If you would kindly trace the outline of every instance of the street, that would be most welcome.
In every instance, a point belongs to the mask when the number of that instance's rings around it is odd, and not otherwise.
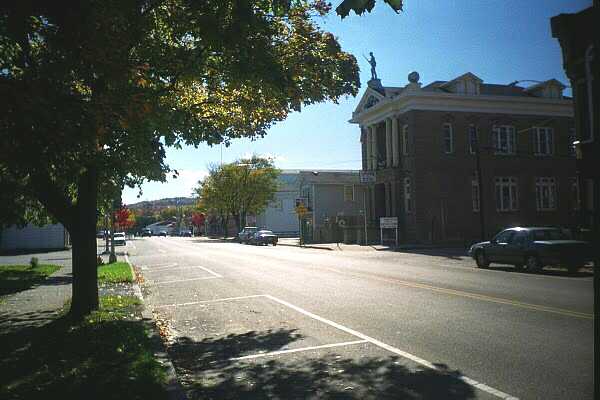
[[[451,398],[592,399],[593,387],[593,291],[591,274],[583,272],[572,276],[556,270],[538,274],[516,272],[509,267],[477,269],[472,259],[451,252],[419,251],[402,252],[379,251],[367,248],[351,251],[330,251],[292,247],[259,247],[202,238],[153,237],[129,241],[126,247],[130,260],[142,273],[145,302],[161,323],[168,325],[173,336],[169,352],[185,390],[192,397],[221,398]]]

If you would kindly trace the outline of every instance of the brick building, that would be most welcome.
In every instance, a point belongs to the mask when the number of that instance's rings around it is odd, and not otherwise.
[[[436,81],[422,87],[417,72],[409,74],[409,83],[403,87],[384,87],[378,79],[371,80],[350,121],[361,127],[362,169],[373,174],[375,178],[368,191],[368,218],[375,229],[381,216],[398,216],[401,241],[407,242],[465,242],[479,239],[483,233],[487,238],[505,226],[526,225],[552,225],[571,226],[578,206],[575,154],[573,149],[574,127],[572,99],[563,97],[564,85],[553,79],[524,88],[515,83],[504,85],[486,83],[470,72],[449,81]]]

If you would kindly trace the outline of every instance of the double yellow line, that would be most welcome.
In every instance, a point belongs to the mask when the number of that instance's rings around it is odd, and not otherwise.
[[[580,312],[564,309],[534,304],[474,293],[458,290],[440,287],[392,278],[387,278],[365,274],[349,272],[332,269],[334,271],[339,273],[352,275],[358,277],[371,279],[409,287],[423,289],[451,295],[457,296],[495,303],[509,305],[526,309],[551,313],[566,316],[585,319],[594,320],[594,314]]]

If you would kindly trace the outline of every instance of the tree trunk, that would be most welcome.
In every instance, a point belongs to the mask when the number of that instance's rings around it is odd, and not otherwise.
[[[240,232],[242,230],[241,223],[241,215],[239,214],[234,214],[234,217],[236,225],[237,232]]]
[[[71,316],[77,320],[81,319],[92,311],[98,309],[99,304],[97,280],[97,253],[95,232],[96,228],[97,172],[93,167],[89,169],[80,176],[78,184],[78,200],[75,210],[76,216],[73,221],[70,231],[72,242],[72,268],[73,272],[72,293],[72,301],[70,311]]]

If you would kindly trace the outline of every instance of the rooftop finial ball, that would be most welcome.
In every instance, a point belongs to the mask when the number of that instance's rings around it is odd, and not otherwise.
[[[408,76],[408,78],[409,82],[414,83],[418,83],[420,77],[418,73],[419,72],[413,71]]]

